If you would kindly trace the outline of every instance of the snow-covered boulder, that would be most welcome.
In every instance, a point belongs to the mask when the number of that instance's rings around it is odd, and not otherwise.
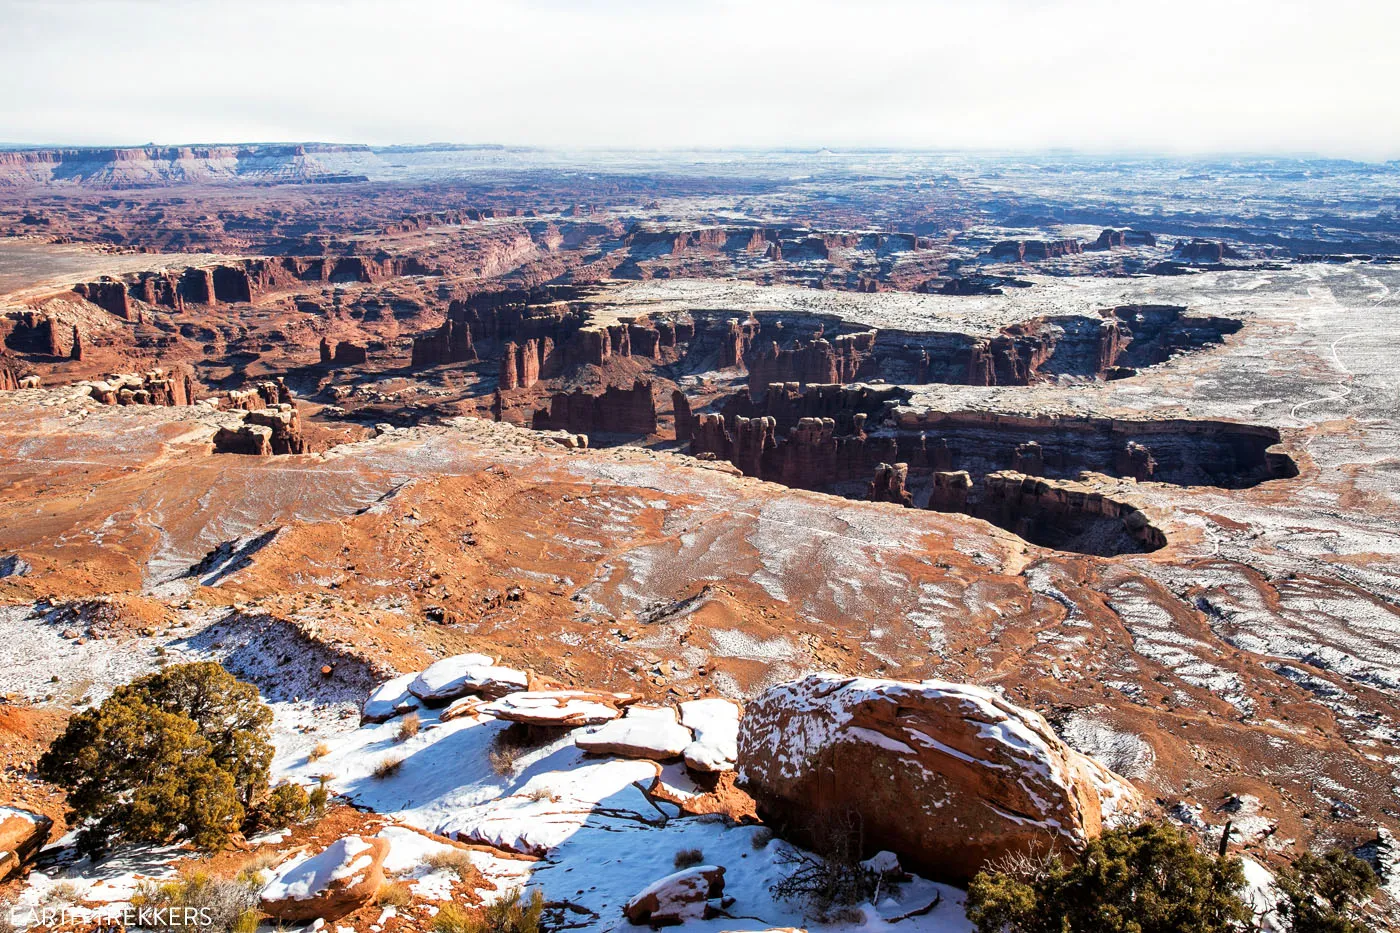
[[[408,689],[418,674],[410,673],[392,679],[379,686],[372,692],[363,705],[361,716],[362,722],[379,723],[414,709],[420,705],[420,700]]]
[[[593,732],[576,736],[575,744],[585,751],[595,754],[611,754],[625,757],[664,760],[679,757],[692,741],[692,732],[679,723],[677,713],[673,708],[636,705],[628,708],[623,718],[609,721]]]
[[[1094,760],[1069,748],[1038,713],[1017,707],[988,689],[933,680],[920,683],[845,677],[826,672],[770,688],[747,707],[738,738],[738,778],[768,822],[800,826],[815,813],[839,809],[859,814],[865,834],[895,853],[903,865],[930,876],[958,880],[970,878],[990,859],[1044,848],[1047,842],[1074,849],[1142,809],[1142,798],[1132,785]]]
[[[655,816],[655,810],[638,787],[652,785],[660,776],[661,766],[649,760],[590,759],[578,755],[578,762],[565,770],[536,773],[513,794],[474,805],[454,808],[449,818],[435,828],[439,835],[464,843],[479,844],[528,855],[543,856],[573,838],[587,822],[601,811],[640,822]]]
[[[528,691],[509,694],[483,707],[481,711],[499,719],[537,726],[574,726],[596,725],[616,719],[621,715],[620,707],[631,700],[630,695],[577,690],[559,690],[555,691]]]
[[[624,907],[624,914],[633,925],[647,924],[653,927],[678,924],[688,919],[708,919],[714,916],[716,906],[710,903],[723,895],[725,870],[723,866],[703,865],[682,870],[656,881],[632,898]]]
[[[469,694],[478,694],[494,697],[528,689],[528,675],[524,672],[496,665],[494,658],[479,654],[463,654],[442,659],[429,667],[412,680],[407,689],[427,705],[436,706]]]
[[[22,872],[31,859],[41,850],[48,838],[53,825],[51,819],[40,814],[6,806],[0,806],[0,882]]]
[[[317,854],[283,863],[261,892],[262,907],[273,919],[284,922],[303,922],[319,918],[330,921],[349,914],[370,901],[384,882],[383,863],[391,848],[386,840],[377,838],[365,839],[357,835],[350,835],[337,840]]]
[[[681,703],[681,723],[695,732],[695,738],[683,751],[685,762],[693,770],[705,772],[732,771],[737,757],[737,741],[740,715],[738,706],[731,701],[721,698],[709,698]]]

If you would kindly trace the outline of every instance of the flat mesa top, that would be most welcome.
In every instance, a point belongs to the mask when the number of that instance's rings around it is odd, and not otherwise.
[[[588,302],[599,324],[624,316],[711,311],[769,314],[831,315],[852,324],[881,329],[915,332],[954,331],[976,336],[993,336],[1007,326],[1045,317],[1071,315],[1091,316],[1104,309],[1131,304],[1178,304],[1198,313],[1231,314],[1234,306],[1219,289],[1204,289],[1180,278],[1062,278],[1028,275],[1020,277],[1032,285],[1028,288],[1007,288],[1005,294],[962,296],[893,291],[869,293],[815,289],[798,285],[775,285],[701,279],[676,279],[610,283]],[[1217,276],[1265,276],[1262,272],[1244,270]],[[1197,305],[1209,290],[1209,309]]]

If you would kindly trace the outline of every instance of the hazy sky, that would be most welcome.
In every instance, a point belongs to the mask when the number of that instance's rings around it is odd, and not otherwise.
[[[1400,4],[1393,0],[1166,0],[1152,3],[1129,0],[910,0],[731,2],[724,0],[532,0],[528,2],[311,0],[0,0],[0,142],[118,144],[311,139],[379,143],[437,141],[596,146],[885,146],[1309,152],[1367,158],[1400,158]]]

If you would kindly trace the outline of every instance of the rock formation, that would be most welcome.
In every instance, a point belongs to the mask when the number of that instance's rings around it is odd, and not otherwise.
[[[990,861],[1010,855],[1033,854],[1049,846],[1075,851],[1115,822],[1133,817],[1144,805],[1134,786],[1092,759],[1067,747],[1038,713],[1023,709],[980,687],[936,681],[916,683],[816,674],[768,689],[749,705],[740,727],[738,769],[741,785],[755,798],[763,818],[782,832],[807,831],[815,814],[852,811],[859,816],[866,845],[894,851],[904,866],[935,877],[964,882]]]
[[[193,376],[189,372],[167,374],[161,369],[154,369],[142,374],[110,374],[103,380],[84,381],[77,384],[87,388],[92,398],[104,404],[115,405],[188,405],[193,403],[196,392]]]
[[[1178,241],[1174,246],[1174,253],[1177,259],[1190,263],[1218,263],[1224,260],[1241,260],[1247,258],[1224,242],[1195,239],[1189,241]]]
[[[127,286],[119,282],[110,279],[97,282],[75,285],[72,290],[85,299],[101,307],[120,318],[127,320],[135,319],[128,300]]]
[[[413,337],[411,365],[415,367],[426,367],[444,364],[476,361],[477,355],[472,340],[470,329],[466,322],[449,317],[438,330],[428,334]]]
[[[40,814],[7,806],[0,806],[0,883],[25,872],[32,861],[47,842],[53,823],[51,819]]]
[[[672,391],[672,397],[675,431],[675,439],[680,442],[688,442],[692,439],[693,427],[693,418],[688,398],[682,390],[677,389]]]
[[[302,433],[298,411],[294,404],[282,403],[276,406],[244,411],[242,423],[236,427],[221,427],[212,438],[214,452],[258,456],[304,454],[309,449]]]
[[[277,868],[271,880],[261,891],[261,908],[278,922],[301,923],[319,918],[332,921],[353,912],[371,901],[384,882],[383,862],[389,853],[389,843],[383,839],[350,835],[337,840],[315,855],[291,861]]]
[[[348,368],[362,365],[367,361],[368,355],[367,347],[362,344],[346,341],[333,341],[323,337],[320,342],[320,360],[323,365],[344,368]]]
[[[874,478],[869,485],[867,497],[870,501],[895,503],[906,506],[913,506],[913,496],[905,488],[908,472],[908,464],[901,463],[893,465],[881,462],[876,468]]]
[[[535,412],[532,424],[538,430],[561,430],[574,433],[615,433],[649,435],[656,433],[657,425],[655,402],[651,382],[638,379],[630,389],[610,385],[599,395],[583,389],[553,394],[548,409]]]
[[[653,928],[682,924],[688,919],[707,919],[720,916],[718,906],[711,904],[722,896],[725,885],[725,868],[721,866],[703,865],[678,871],[651,884],[628,901],[622,910],[629,922],[635,925],[649,925]]]
[[[1095,241],[1084,246],[1084,250],[1105,250],[1137,246],[1156,246],[1156,237],[1151,233],[1144,230],[1125,230],[1104,229]]]
[[[1083,252],[1083,247],[1080,241],[1073,239],[1060,239],[1056,240],[1011,240],[998,242],[992,246],[987,255],[993,260],[1021,262],[1045,260]]]

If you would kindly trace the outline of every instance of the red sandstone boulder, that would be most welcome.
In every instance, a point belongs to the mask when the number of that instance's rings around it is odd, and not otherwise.
[[[1079,849],[1107,826],[1140,812],[1143,800],[1132,785],[1097,762],[1069,748],[1038,713],[1017,707],[982,687],[936,681],[919,683],[845,677],[825,672],[771,688],[748,706],[740,728],[738,756],[740,784],[756,799],[760,815],[779,828],[812,829],[813,816],[838,810],[859,813],[865,839],[896,853],[904,866],[934,877],[965,881],[991,860],[1013,853],[1043,851],[1047,843],[1062,849]]]
[[[46,843],[53,824],[51,819],[40,814],[9,807],[0,806],[0,881],[6,880],[23,872],[27,865]]]
[[[351,913],[371,900],[384,882],[383,862],[389,852],[389,841],[376,838],[367,839],[351,834],[338,840],[315,855],[289,861],[277,869],[272,879],[261,891],[262,907],[276,921],[299,923],[319,918],[334,920]]]
[[[624,907],[624,915],[635,925],[647,924],[653,927],[681,924],[688,919],[708,919],[718,914],[710,902],[723,894],[725,869],[721,866],[704,865],[683,870],[667,876],[651,884],[631,899]]]

